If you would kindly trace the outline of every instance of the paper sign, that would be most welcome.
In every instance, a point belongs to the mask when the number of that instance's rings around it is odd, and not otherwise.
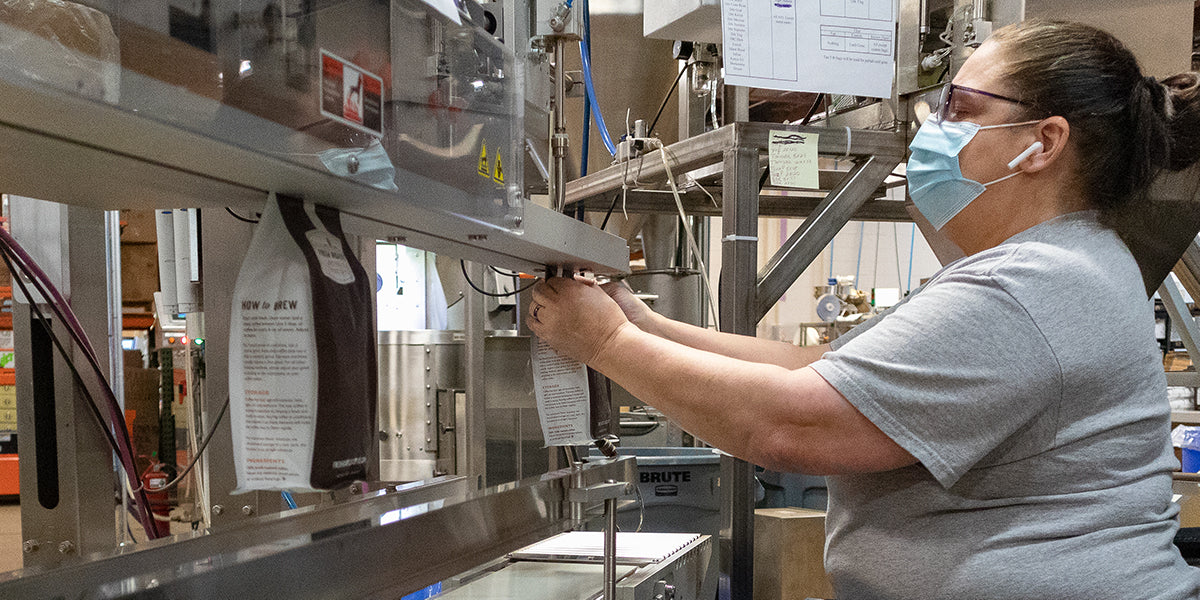
[[[817,154],[818,134],[772,130],[769,136],[769,165],[772,185],[786,187],[819,189]]]
[[[589,390],[586,366],[571,358],[560,355],[547,343],[532,335],[531,339],[533,376],[536,400],[546,446],[579,445],[591,443],[589,417],[590,413]]]
[[[721,4],[726,83],[741,86],[886,98],[891,96],[894,71],[896,16],[895,0],[812,0],[801,2],[794,0],[723,0]]]
[[[432,7],[444,15],[448,17],[457,24],[461,26],[461,18],[459,14],[458,8],[454,0],[424,0],[426,4]]]

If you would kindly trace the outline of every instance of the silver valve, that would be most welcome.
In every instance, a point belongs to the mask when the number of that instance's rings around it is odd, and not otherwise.
[[[556,32],[562,32],[564,29],[569,19],[571,10],[571,2],[565,1],[556,6],[554,13],[549,22],[552,30]]]

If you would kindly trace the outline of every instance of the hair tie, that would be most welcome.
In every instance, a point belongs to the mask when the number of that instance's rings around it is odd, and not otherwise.
[[[1152,76],[1146,76],[1141,79],[1143,83],[1151,94],[1151,99],[1157,99],[1161,107],[1161,114],[1168,119],[1172,118],[1175,112],[1171,96],[1164,84]]]

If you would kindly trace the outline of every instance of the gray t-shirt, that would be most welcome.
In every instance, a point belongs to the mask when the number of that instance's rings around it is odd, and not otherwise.
[[[1177,465],[1169,445],[1169,408],[1161,359],[1154,337],[1153,313],[1137,266],[1125,245],[1090,212],[1075,213],[1038,225],[996,247],[949,264],[901,304],[840,338],[813,368],[877,426],[919,461],[917,465],[881,473],[830,477],[826,560],[839,600],[888,599],[1176,599],[1200,597],[1200,570],[1187,567],[1172,544],[1178,509],[1171,502],[1171,472]]]

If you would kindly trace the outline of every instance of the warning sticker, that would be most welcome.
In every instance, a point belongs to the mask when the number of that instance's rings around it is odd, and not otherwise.
[[[489,169],[489,163],[487,153],[486,141],[481,144],[481,149],[479,158],[477,171],[480,176],[487,177],[491,177],[491,173]]]
[[[496,156],[495,165],[492,176],[493,180],[498,183],[503,184],[504,182],[504,173],[501,158],[501,153],[497,152]]]
[[[376,136],[383,136],[382,113],[382,97],[383,83],[381,78],[364,70],[350,62],[322,49],[321,54],[321,103],[320,112],[324,116]]]

